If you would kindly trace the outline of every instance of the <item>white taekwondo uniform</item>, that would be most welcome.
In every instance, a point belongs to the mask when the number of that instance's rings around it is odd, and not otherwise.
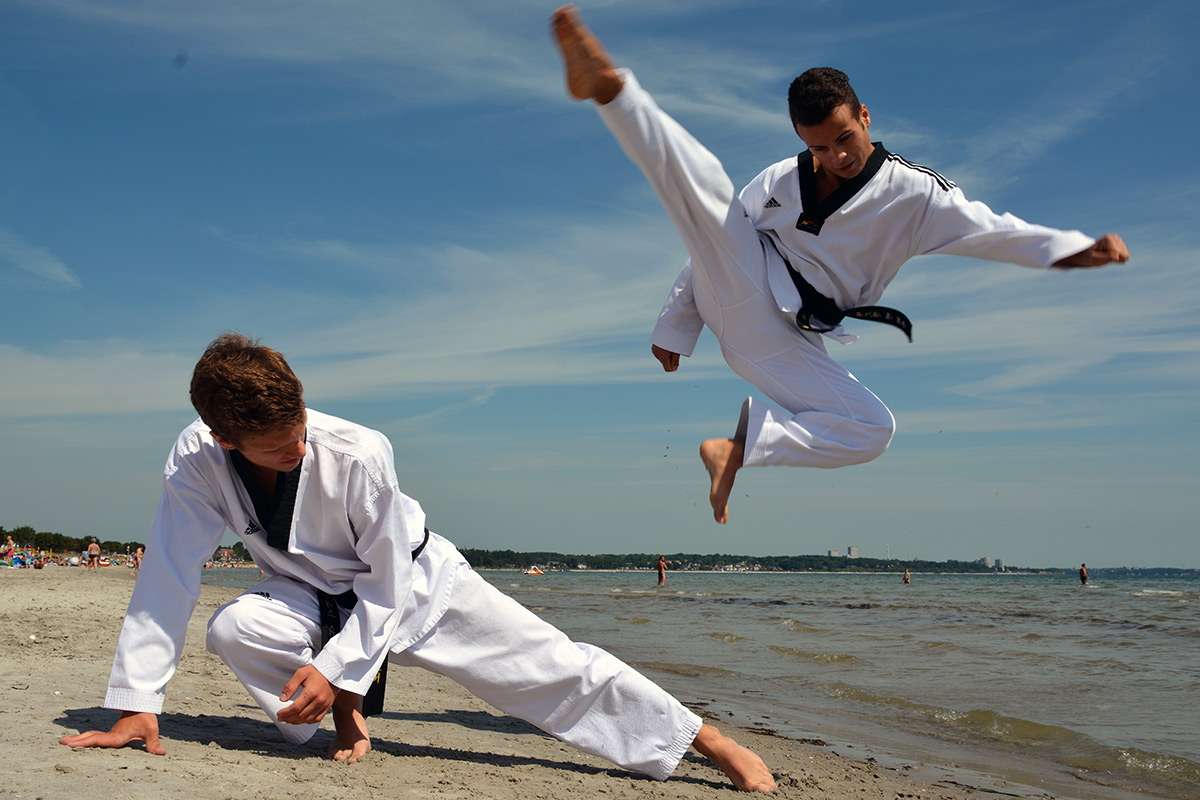
[[[964,255],[1045,268],[1060,258],[1085,250],[1095,240],[1076,231],[1066,232],[1030,224],[1008,214],[998,216],[982,203],[968,201],[956,186],[930,170],[909,163],[878,145],[863,173],[818,204],[813,183],[811,154],[780,162],[763,171],[738,196],[718,159],[656,105],[628,70],[620,70],[626,84],[614,101],[596,108],[628,156],[643,170],[674,222],[691,256],[675,283],[650,339],[654,345],[690,356],[705,324],[714,332],[729,366],[786,410],[785,414],[747,398],[736,433],[746,436],[745,466],[781,465],[832,468],[870,461],[888,448],[895,422],[884,404],[827,354],[820,332],[801,330],[795,322],[801,299],[779,251],[820,292],[844,309],[875,304],[904,262],[915,255],[939,253]],[[848,343],[855,340],[838,326],[824,335]]]
[[[309,409],[306,427],[307,453],[301,463],[286,551],[268,544],[251,499],[230,458],[199,419],[180,434],[166,464],[163,490],[141,569],[120,636],[105,703],[107,708],[160,713],[166,685],[178,665],[188,621],[199,597],[201,572],[227,527],[237,533],[267,579],[216,612],[208,626],[208,648],[223,658],[289,741],[306,742],[319,725],[291,725],[278,721],[280,691],[297,669],[311,663],[335,686],[364,695],[385,656],[393,664],[422,667],[450,678],[504,712],[520,718],[582,750],[661,780],[670,775],[700,730],[700,719],[651,681],[600,648],[576,642],[481,579],[449,541],[433,533],[415,560],[411,553],[425,538],[425,515],[418,503],[399,491],[390,442],[380,433]],[[336,596],[352,588],[359,600],[352,610],[342,610],[343,627],[322,649],[316,588]]]

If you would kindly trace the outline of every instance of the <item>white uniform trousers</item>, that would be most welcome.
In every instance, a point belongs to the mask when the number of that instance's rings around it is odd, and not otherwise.
[[[490,585],[464,564],[456,570],[448,608],[431,631],[406,650],[392,652],[388,660],[395,665],[422,667],[453,680],[503,712],[526,721],[578,749],[661,781],[670,776],[699,732],[702,720],[661,688],[604,650],[571,641],[566,635]],[[317,600],[312,588],[280,576],[267,580],[216,611],[208,626],[207,648],[222,658],[289,741],[301,743],[313,736],[319,724],[294,726],[279,721],[277,715],[285,705],[277,696],[296,670],[310,663],[320,641]],[[393,692],[401,692],[393,672]]]
[[[704,324],[715,333],[729,367],[785,409],[787,415],[749,398],[743,407],[737,433],[746,435],[745,466],[792,466],[834,468],[870,461],[886,451],[894,432],[894,419],[884,403],[827,354],[821,335],[799,329],[793,316],[781,311],[770,290],[767,275],[768,259],[781,260],[777,252],[753,226],[720,162],[673,119],[664,113],[626,70],[621,72],[626,84],[618,98],[596,108],[627,155],[646,175],[673,221],[691,256],[695,302]]]

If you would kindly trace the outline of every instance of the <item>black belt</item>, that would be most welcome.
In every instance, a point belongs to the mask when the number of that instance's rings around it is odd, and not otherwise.
[[[801,297],[802,305],[796,316],[798,328],[819,333],[830,332],[847,317],[888,324],[898,328],[912,341],[912,322],[901,312],[892,308],[880,306],[862,306],[843,310],[831,299],[817,291],[790,262],[771,237],[766,238],[782,259]],[[817,327],[813,325],[823,323],[823,327]]]
[[[339,609],[353,609],[359,600],[352,589],[339,595],[332,595],[317,588],[322,650],[341,629],[342,625]],[[367,692],[364,696],[362,712],[364,717],[374,716],[382,712],[386,684],[387,660],[386,655]],[[416,559],[427,545],[430,533],[426,527],[421,544],[412,551],[412,560]]]

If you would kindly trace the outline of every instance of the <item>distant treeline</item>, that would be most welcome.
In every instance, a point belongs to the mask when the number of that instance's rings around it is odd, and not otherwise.
[[[1177,577],[1200,578],[1200,568],[1170,568],[1166,567],[1148,568],[1115,567],[1103,568],[1094,568],[1088,567],[1090,577]]]
[[[4,543],[6,537],[11,537],[18,548],[30,547],[39,552],[46,551],[53,553],[56,557],[65,554],[76,555],[87,549],[94,537],[88,536],[78,538],[52,532],[40,532],[29,526],[20,526],[9,530],[0,525],[0,544]],[[112,555],[121,555],[135,552],[138,547],[145,547],[145,543],[140,541],[119,542],[114,540],[98,541],[102,553]],[[239,540],[232,547],[235,559],[246,561],[252,560]]]
[[[663,554],[671,570],[717,571],[726,569],[775,571],[852,572],[902,572],[906,569],[923,573],[990,573],[998,570],[981,562],[901,560],[812,555],[784,556],[754,556],[727,554],[677,554]],[[542,568],[561,569],[655,569],[659,554],[615,554],[581,555],[546,552],[517,552],[509,550],[490,550],[463,548],[462,553],[473,566],[480,569],[524,569],[536,565]]]
[[[724,569],[802,572],[902,572],[907,569],[916,573],[993,573],[1001,570],[978,561],[940,561],[858,558],[820,555],[774,556],[754,556],[727,554],[676,554],[664,554],[670,570],[719,571]],[[524,552],[462,548],[461,552],[476,569],[526,569],[532,566],[555,569],[629,570],[655,568],[660,554],[596,554],[580,555],[551,552]],[[40,551],[76,553],[85,550],[93,537],[76,538],[53,532],[39,532],[28,525],[7,529],[0,525],[0,545],[10,535],[18,547],[30,546]],[[1099,567],[1088,569],[1091,576],[1191,577],[1200,578],[1200,569],[1176,568],[1157,568]],[[99,543],[103,552],[113,554],[132,552],[146,543],[138,541],[121,542],[106,540]],[[1074,573],[1077,567],[1015,567],[1008,565],[1004,571],[1021,572]],[[242,542],[238,541],[231,546],[236,560],[252,561]]]
[[[754,556],[727,554],[664,554],[670,570],[720,571],[725,569],[800,572],[903,572],[907,569],[914,573],[996,573],[1002,570],[978,561],[938,561],[859,558],[820,555],[776,556]],[[660,554],[619,554],[579,555],[550,552],[523,552],[462,548],[461,552],[474,567],[480,569],[526,569],[535,565],[543,569],[654,570]],[[1089,569],[1092,576],[1185,577],[1200,578],[1200,569],[1172,568],[1139,568],[1117,567]],[[1003,571],[1018,572],[1075,574],[1077,568],[1049,567],[1031,568],[1006,565]]]
[[[0,525],[0,544],[4,543],[5,537],[10,536],[19,548],[30,547],[38,551],[49,551],[57,555],[65,553],[77,554],[86,549],[94,537],[90,536],[79,538],[52,532],[40,532],[29,526],[20,526],[9,530]],[[143,542],[132,541],[128,542],[118,542],[113,540],[99,541],[102,553],[121,554],[135,551],[138,546],[145,546]]]

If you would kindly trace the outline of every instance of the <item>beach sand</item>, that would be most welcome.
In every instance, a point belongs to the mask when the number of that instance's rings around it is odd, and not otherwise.
[[[652,781],[575,750],[520,721],[497,712],[450,681],[422,670],[392,668],[384,714],[369,719],[374,749],[356,765],[337,764],[322,757],[332,738],[331,719],[306,746],[289,746],[253,703],[230,671],[204,648],[205,625],[213,610],[236,595],[237,590],[205,586],[191,623],[182,662],[168,689],[159,731],[168,755],[151,756],[137,743],[118,750],[69,748],[58,743],[58,737],[90,729],[108,729],[119,714],[100,708],[123,615],[135,581],[126,567],[106,567],[94,575],[81,568],[51,567],[41,570],[0,568],[0,670],[6,702],[0,704],[0,796],[27,798],[187,798],[191,800],[238,798],[468,798],[472,800],[552,798],[694,798],[735,795],[725,776],[692,752],[667,782]],[[885,766],[836,754],[834,748],[738,729],[723,720],[721,730],[761,754],[781,784],[775,797],[874,800],[878,798],[963,798],[979,794],[947,771],[916,765]],[[983,791],[1005,791],[1000,783]]]

